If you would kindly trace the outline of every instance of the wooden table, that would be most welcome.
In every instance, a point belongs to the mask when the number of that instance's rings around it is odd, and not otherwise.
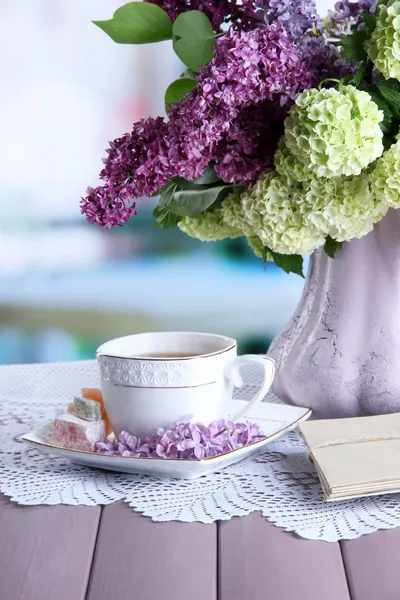
[[[0,600],[396,600],[400,599],[400,570],[399,565],[400,529],[379,532],[351,541],[328,543],[300,539],[272,525],[258,513],[216,524],[154,523],[136,513],[126,504],[118,503],[104,507],[62,506],[21,507],[0,496]]]

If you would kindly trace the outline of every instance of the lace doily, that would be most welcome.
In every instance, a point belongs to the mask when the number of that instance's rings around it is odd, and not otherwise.
[[[260,511],[267,519],[285,530],[295,532],[305,538],[332,542],[342,539],[353,539],[376,530],[393,528],[400,525],[400,505],[398,494],[325,504],[315,470],[308,460],[305,446],[297,433],[293,432],[269,445],[262,454],[232,466],[218,473],[192,481],[160,479],[100,471],[71,464],[67,460],[43,454],[19,441],[20,436],[64,410],[67,402],[81,387],[98,385],[97,368],[94,361],[72,363],[10,366],[0,367],[0,490],[14,501],[22,505],[54,504],[85,505],[109,504],[123,499],[135,510],[157,521],[211,522],[246,515],[253,511]],[[240,398],[251,397],[258,384],[258,371],[251,367],[245,367],[244,376],[248,385],[237,393]]]

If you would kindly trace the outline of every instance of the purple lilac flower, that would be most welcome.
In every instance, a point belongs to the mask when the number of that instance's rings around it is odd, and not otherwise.
[[[331,20],[329,27],[331,34],[337,37],[341,37],[350,33],[353,26],[357,25],[360,21],[360,17],[364,14],[376,12],[377,0],[339,0],[334,7],[334,11],[329,11],[328,15]]]
[[[240,3],[236,0],[146,0],[161,7],[168,15],[174,21],[180,13],[191,10],[198,10],[206,14],[215,30],[219,30],[222,23],[242,21],[247,25],[249,21],[254,23],[254,18],[258,12],[256,4],[254,0],[244,0]]]
[[[136,213],[132,201],[140,196],[150,196],[163,186],[172,176],[179,175],[189,180],[198,178],[212,159],[216,161],[222,178],[227,181],[250,181],[262,169],[261,160],[269,164],[273,153],[272,148],[281,133],[284,111],[268,118],[268,122],[261,123],[262,109],[258,110],[258,106],[270,102],[288,108],[298,92],[312,85],[314,76],[305,66],[298,49],[282,25],[278,22],[249,31],[228,30],[227,34],[217,40],[215,54],[211,62],[203,68],[195,89],[171,108],[167,124],[161,117],[143,120],[135,124],[132,131],[111,143],[101,176],[107,185],[95,189],[89,188],[87,197],[81,201],[81,209],[91,223],[97,223],[102,227],[120,224]],[[250,127],[260,125],[260,136]],[[242,150],[247,155],[241,159],[239,155]],[[249,133],[249,140],[245,140],[245,132]],[[234,173],[235,163],[239,172]]]
[[[314,27],[318,29],[322,28],[322,20],[318,14],[314,0],[258,0],[258,4],[265,12],[265,17],[267,22],[271,22],[276,20],[282,24],[290,35],[295,39],[300,38],[305,32],[309,31]]]
[[[89,223],[93,224],[97,224],[100,228],[117,226],[128,221],[131,216],[136,215],[135,204],[132,200],[132,193],[128,186],[115,186],[107,184],[94,189],[90,187],[87,190],[87,196],[81,199],[81,213],[85,215]]]
[[[225,36],[219,39],[215,55],[210,64],[206,66],[202,74],[200,83],[205,99],[232,111],[235,106],[243,107],[268,100],[273,101],[279,99],[282,105],[294,97],[297,92],[310,84],[310,75],[302,64],[301,57],[292,39],[279,22],[246,32],[238,32],[231,29]]]
[[[159,428],[150,435],[142,440],[131,433],[123,431],[112,443],[107,440],[97,443],[96,452],[103,454],[137,457],[177,459],[202,459],[218,455],[253,443],[265,437],[258,424],[248,422],[244,423],[233,423],[222,419],[213,422],[208,426],[199,423],[193,424],[189,418],[181,422],[177,422],[173,428],[166,430]]]
[[[190,10],[193,10],[191,0],[144,0],[156,5],[163,9],[169,16],[172,21],[174,21],[180,13]]]
[[[168,170],[169,163],[167,157],[168,127],[162,117],[144,119],[133,125],[133,131],[111,142],[100,176],[107,184],[94,189],[89,187],[87,191],[87,196],[81,200],[81,211],[90,223],[97,223],[101,228],[116,226],[127,221],[132,215],[136,215],[135,204],[133,200],[142,196],[150,196],[165,184],[172,175]]]
[[[305,68],[298,50],[280,22],[248,31],[237,31],[230,29],[226,35],[218,40],[213,60],[203,69],[196,87],[186,99],[177,103],[170,111],[169,133],[169,158],[179,174],[187,179],[196,179],[212,159],[221,162],[221,140],[234,141],[235,131],[229,139],[230,128],[243,129],[243,124],[240,120],[243,109],[263,103],[278,101],[281,106],[288,106],[298,92],[310,86],[313,80],[312,74]],[[248,145],[255,146],[253,138]],[[250,110],[245,116],[249,120]],[[243,136],[239,136],[243,147]],[[229,172],[228,181],[232,179]]]
[[[353,72],[352,65],[342,58],[339,49],[327,41],[325,35],[317,37],[308,35],[303,38],[299,44],[302,54],[303,61],[309,71],[313,73],[314,82],[313,85],[317,85],[321,81],[327,78],[335,78],[339,79]]]
[[[104,162],[104,168],[99,175],[104,181],[117,185],[123,183],[129,186],[135,198],[150,195],[165,184],[169,176],[166,170],[168,163],[167,157],[168,127],[162,117],[144,119],[134,124],[132,132],[110,142],[110,148],[106,151],[108,155]]]
[[[274,103],[264,102],[259,105],[247,107],[240,112],[238,116],[232,123],[227,133],[219,143],[214,157],[216,174],[224,181],[245,185],[254,180],[262,171],[273,166],[273,159],[279,139],[283,133],[283,117],[287,113]]]

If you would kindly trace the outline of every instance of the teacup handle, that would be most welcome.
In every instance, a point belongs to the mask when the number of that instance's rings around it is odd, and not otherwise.
[[[242,408],[239,412],[231,417],[232,421],[235,421],[248,412],[250,408],[263,399],[269,390],[272,384],[275,372],[275,362],[272,358],[256,355],[249,355],[241,355],[226,367],[226,376],[232,383],[234,387],[239,388],[243,385],[244,382],[240,373],[240,366],[244,364],[253,363],[257,363],[263,367],[263,379],[260,388],[253,398],[247,403],[246,407]],[[232,400],[230,404],[234,406],[234,400]]]

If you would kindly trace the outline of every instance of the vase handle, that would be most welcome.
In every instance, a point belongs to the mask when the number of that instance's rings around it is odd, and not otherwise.
[[[242,408],[238,413],[234,414],[231,418],[234,422],[246,414],[252,406],[263,400],[263,399],[271,387],[274,377],[275,371],[275,361],[271,358],[258,355],[252,355],[250,354],[237,357],[234,361],[227,366],[226,371],[226,376],[232,383],[234,387],[239,388],[244,384],[240,371],[240,365],[255,363],[261,365],[263,369],[263,379],[260,388],[253,398],[248,402],[246,407]],[[234,405],[235,400],[231,400],[231,405]]]

